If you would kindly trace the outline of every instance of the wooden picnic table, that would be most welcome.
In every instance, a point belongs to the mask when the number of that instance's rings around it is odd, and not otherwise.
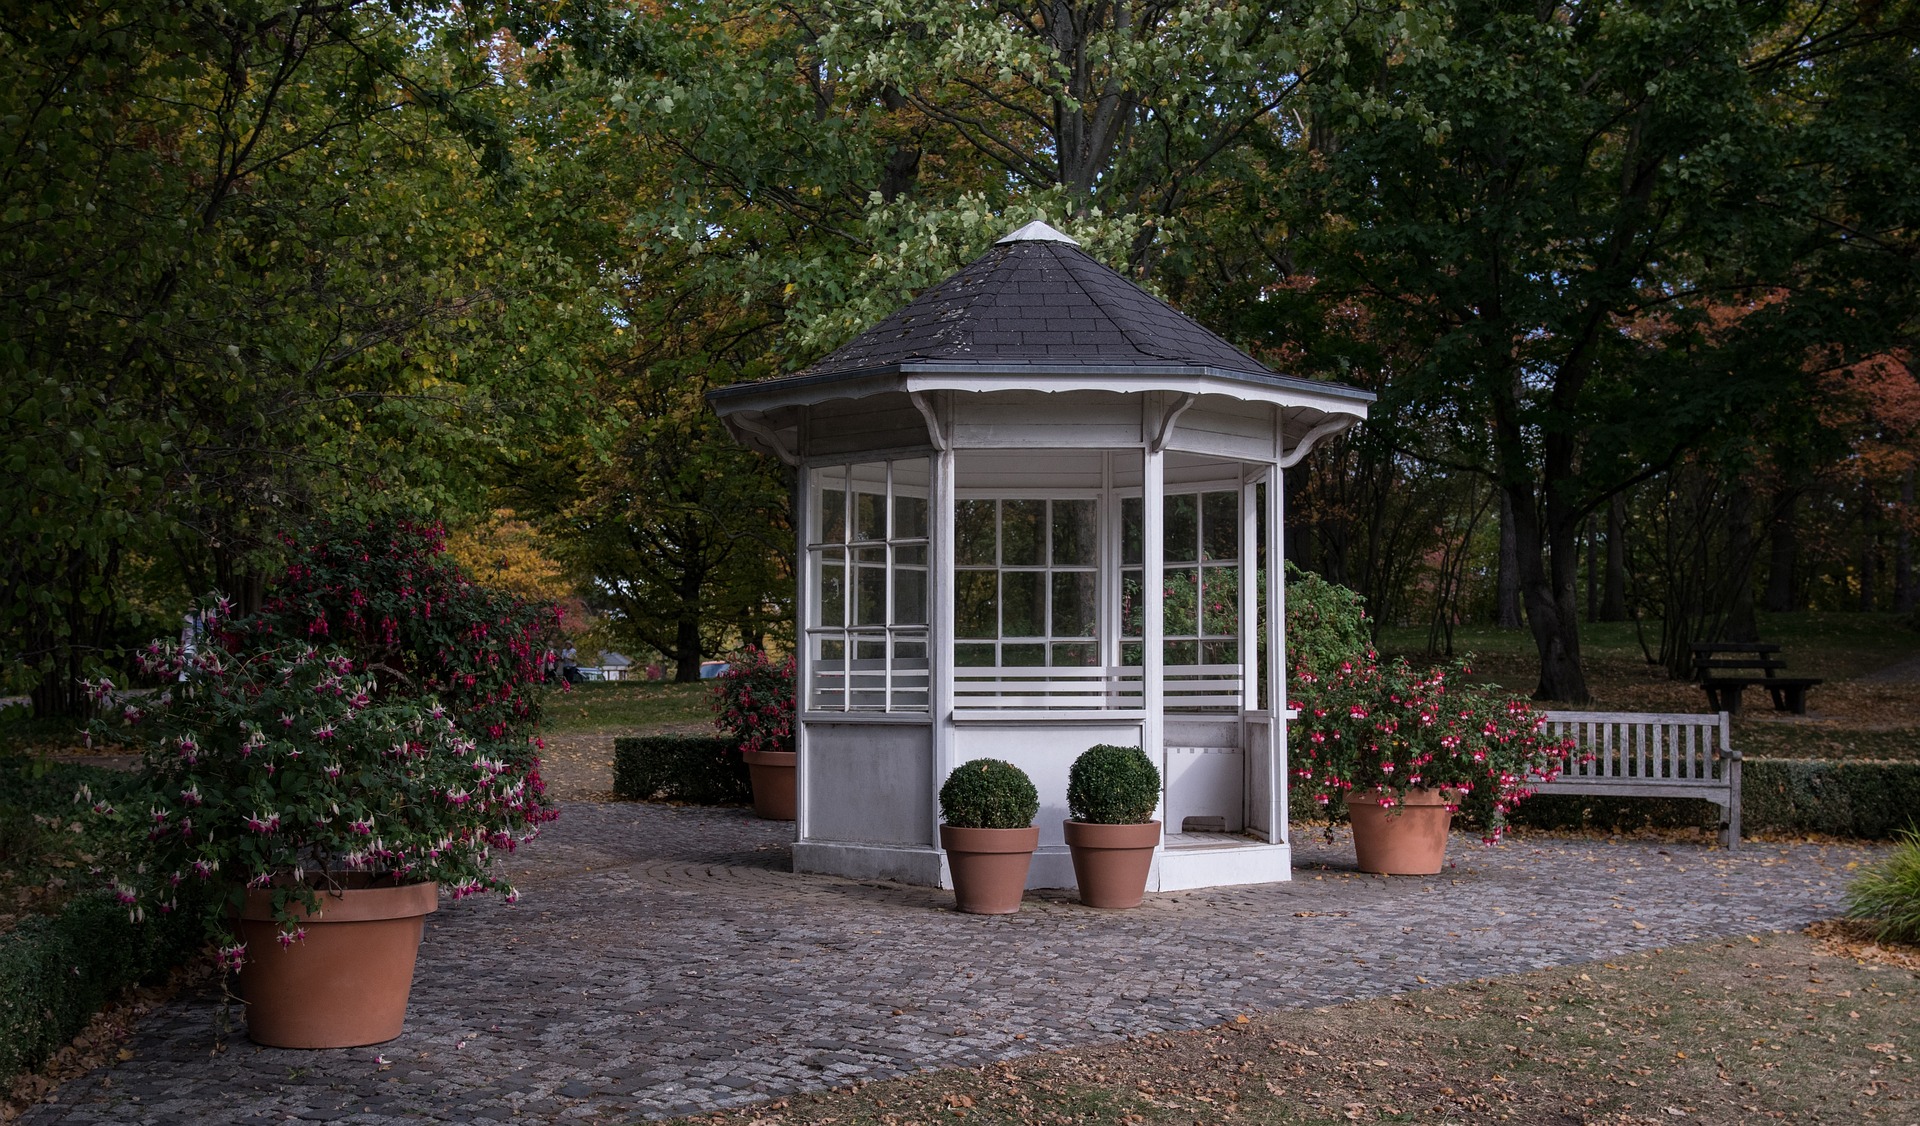
[[[1744,689],[1751,686],[1764,687],[1770,694],[1775,710],[1805,715],[1807,690],[1824,682],[1822,678],[1778,676],[1779,671],[1787,668],[1787,662],[1779,656],[1782,647],[1776,643],[1750,642],[1710,642],[1692,644],[1693,674],[1706,693],[1712,710],[1738,714]]]

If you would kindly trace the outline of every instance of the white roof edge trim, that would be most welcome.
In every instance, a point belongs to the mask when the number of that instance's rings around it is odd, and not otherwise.
[[[1268,387],[1216,376],[1115,375],[1051,376],[1045,387],[1014,383],[1012,377],[954,376],[911,373],[904,376],[906,392],[948,391],[981,392],[1020,390],[1048,392],[1099,391],[1126,393],[1161,391],[1226,397],[1246,401],[1315,409],[1329,415],[1346,415],[1358,421],[1369,417],[1369,403],[1334,394],[1323,394],[1292,387]]]
[[[1045,241],[1060,242],[1079,247],[1079,242],[1043,221],[1036,220],[1025,225],[996,240],[996,245],[1024,241]]]

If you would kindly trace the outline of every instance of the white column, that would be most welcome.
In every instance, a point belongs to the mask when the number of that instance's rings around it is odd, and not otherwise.
[[[1143,597],[1142,660],[1145,753],[1166,772],[1164,704],[1164,615],[1163,610],[1164,574],[1163,559],[1164,537],[1164,454],[1150,441],[1144,451],[1142,503],[1142,593]],[[1163,834],[1178,828],[1163,826]]]
[[[955,452],[950,448],[935,451],[929,485],[928,618],[929,702],[933,756],[933,787],[929,797],[933,825],[939,824],[938,790],[955,765],[954,692],[954,606]],[[934,844],[938,848],[937,828]]]
[[[1240,500],[1239,559],[1239,627],[1237,645],[1241,667],[1239,745],[1246,756],[1242,782],[1242,813],[1249,823],[1257,819],[1251,806],[1251,783],[1261,770],[1267,771],[1269,792],[1277,782],[1271,777],[1272,763],[1269,743],[1253,747],[1247,713],[1258,711],[1262,684],[1259,661],[1259,649],[1262,639],[1258,613],[1261,596],[1258,562],[1259,548],[1258,474],[1248,467],[1243,470]],[[1269,841],[1279,839],[1272,823],[1267,821]]]
[[[796,840],[806,840],[809,836],[810,813],[808,795],[808,725],[802,717],[810,710],[812,680],[811,640],[808,631],[815,623],[812,611],[816,598],[813,588],[816,577],[810,565],[809,545],[813,518],[811,507],[811,468],[803,464],[797,469],[792,513],[797,553],[795,612],[796,667],[795,674],[796,826]]]
[[[1277,461],[1268,472],[1267,503],[1267,643],[1269,658],[1266,674],[1271,721],[1269,725],[1269,758],[1273,775],[1270,840],[1290,842],[1290,827],[1285,819],[1289,808],[1290,770],[1287,754],[1287,722],[1290,711],[1286,690],[1284,546],[1284,473]]]

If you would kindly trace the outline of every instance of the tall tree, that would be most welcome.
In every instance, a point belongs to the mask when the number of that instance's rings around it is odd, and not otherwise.
[[[1439,121],[1361,121],[1326,103],[1335,122],[1300,176],[1302,208],[1331,214],[1308,241],[1335,301],[1355,292],[1429,348],[1423,364],[1388,384],[1388,400],[1430,405],[1429,421],[1400,438],[1411,448],[1489,476],[1506,495],[1517,543],[1522,595],[1541,664],[1537,697],[1578,702],[1589,697],[1580,657],[1576,585],[1581,524],[1620,491],[1672,465],[1724,422],[1776,403],[1805,410],[1815,384],[1802,357],[1831,344],[1854,355],[1883,343],[1912,308],[1912,279],[1871,291],[1858,283],[1900,268],[1874,241],[1895,237],[1910,213],[1865,213],[1837,191],[1859,164],[1878,168],[1912,139],[1861,130],[1819,96],[1851,81],[1835,61],[1913,41],[1912,5],[1760,6],[1721,1],[1540,4],[1479,0],[1450,7],[1445,46],[1405,60],[1354,53],[1351,83],[1405,94]],[[1714,305],[1743,307],[1736,324],[1706,331]],[[1887,191],[1911,191],[1911,174],[1882,176]],[[1778,303],[1753,299],[1760,286],[1788,295]]]

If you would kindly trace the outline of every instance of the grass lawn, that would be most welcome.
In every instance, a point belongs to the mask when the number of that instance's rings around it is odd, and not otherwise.
[[[568,691],[548,697],[544,730],[557,734],[616,729],[711,726],[713,715],[710,703],[712,682],[681,684],[666,682],[625,681],[617,682],[593,682],[572,686]]]
[[[1039,1055],[976,1069],[945,1071],[784,1100],[682,1122],[878,1126],[966,1122],[1029,1126],[1088,1123],[1164,1126],[1370,1122],[1581,1124],[1807,1122],[1908,1124],[1920,1119],[1920,972],[1824,954],[1803,934],[1735,939],[1304,1012],[1247,1014],[1222,1027]]]

